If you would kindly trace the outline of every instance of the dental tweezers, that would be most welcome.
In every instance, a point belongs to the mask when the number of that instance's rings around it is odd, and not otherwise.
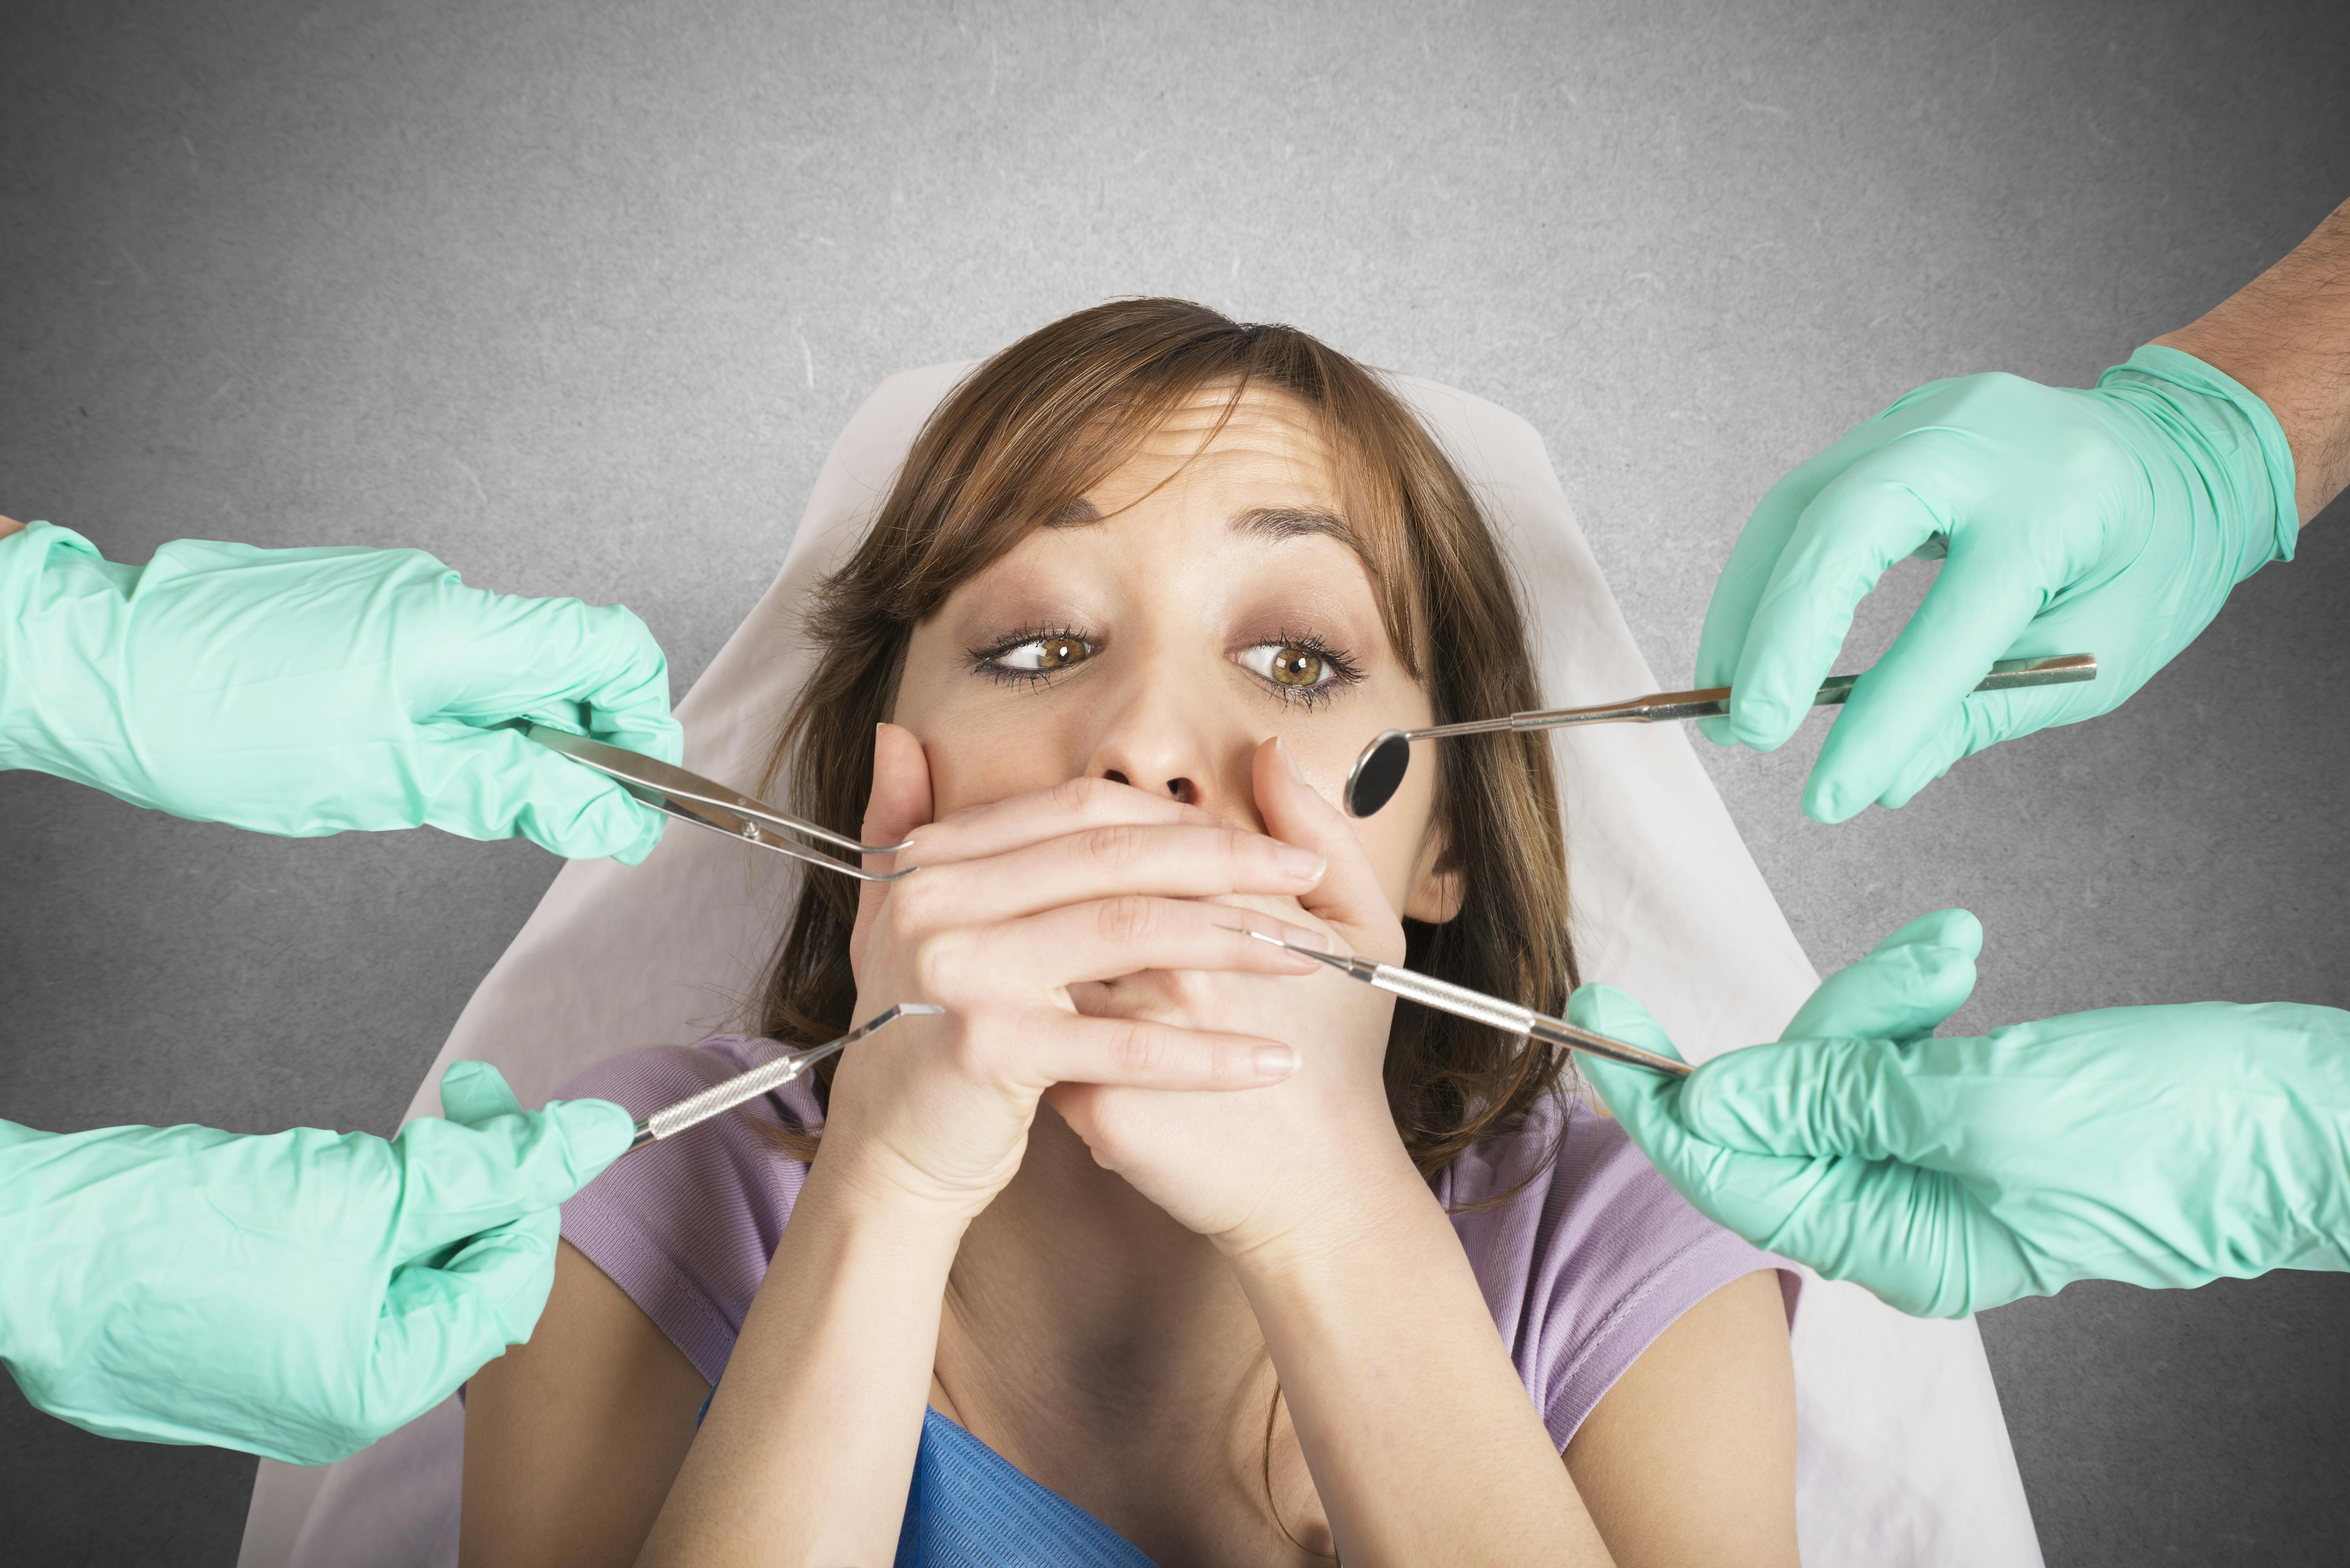
[[[671,816],[766,849],[864,881],[889,882],[907,876],[919,867],[906,867],[888,873],[877,872],[775,836],[793,833],[860,855],[898,855],[911,847],[910,841],[892,846],[867,845],[777,810],[754,798],[660,760],[535,722],[523,731],[529,739],[616,780],[635,798]]]
[[[891,1006],[848,1033],[833,1041],[787,1054],[725,1080],[655,1113],[635,1124],[634,1137],[625,1153],[630,1153],[709,1120],[738,1106],[794,1081],[818,1062],[873,1034],[899,1017],[941,1014],[945,1010],[936,1004],[907,1002]]]
[[[1352,978],[1405,999],[1515,1034],[1525,1035],[1582,1054],[1675,1077],[1686,1077],[1695,1070],[1691,1065],[1577,1027],[1566,1022],[1476,991],[1398,967],[1351,956],[1339,956],[1295,944],[1253,929],[1228,926],[1236,932],[1315,960]]]

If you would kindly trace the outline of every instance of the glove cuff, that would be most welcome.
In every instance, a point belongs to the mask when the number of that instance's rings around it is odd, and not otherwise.
[[[125,752],[122,737],[110,726],[111,705],[88,700],[108,683],[99,669],[116,651],[112,629],[142,569],[108,563],[91,542],[71,529],[35,521],[0,542],[0,770],[31,769],[104,789],[111,784],[81,762],[91,755]]]
[[[2241,532],[2232,579],[2240,583],[2268,562],[2293,560],[2299,533],[2294,459],[2282,426],[2265,401],[2235,379],[2193,355],[2168,346],[2150,344],[2139,347],[2125,364],[2107,369],[2096,382],[2100,389],[2135,384],[2160,397],[2190,421],[2197,449],[2192,454],[2210,483],[2241,503]],[[2193,400],[2180,400],[2178,390],[2198,394]]]

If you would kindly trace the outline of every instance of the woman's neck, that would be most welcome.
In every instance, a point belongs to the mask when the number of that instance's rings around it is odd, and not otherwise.
[[[943,1411],[1036,1479],[1054,1486],[1107,1457],[1099,1445],[1115,1438],[1130,1468],[1137,1448],[1168,1447],[1167,1462],[1222,1466],[1232,1458],[1256,1462],[1274,1380],[1262,1336],[1243,1293],[1211,1242],[1183,1229],[1118,1177],[1096,1165],[1087,1147],[1047,1105],[1040,1108],[1019,1173],[967,1231],[950,1280],[935,1372]]]

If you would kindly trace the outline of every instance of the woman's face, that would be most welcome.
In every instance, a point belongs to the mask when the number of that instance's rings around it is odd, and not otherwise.
[[[1180,410],[1086,496],[953,593],[911,636],[892,719],[920,738],[931,767],[936,816],[1088,774],[1167,794],[1254,830],[1261,826],[1250,787],[1252,756],[1267,736],[1280,735],[1311,784],[1334,803],[1361,747],[1381,730],[1430,724],[1430,702],[1389,648],[1367,571],[1347,543],[1333,457],[1307,410],[1283,393],[1249,391],[1205,450],[1200,448],[1230,393],[1211,387]],[[1434,767],[1412,768],[1391,804],[1355,827],[1397,912],[1425,919],[1450,919],[1458,898],[1452,877],[1435,874],[1440,846],[1431,824]]]

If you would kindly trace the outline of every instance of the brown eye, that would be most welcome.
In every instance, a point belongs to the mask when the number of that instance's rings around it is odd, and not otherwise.
[[[1265,643],[1252,648],[1242,657],[1243,665],[1278,685],[1303,690],[1315,689],[1325,684],[1330,670],[1329,660],[1324,656],[1295,645]]]
[[[1034,639],[1007,649],[995,657],[994,662],[1006,669],[1031,671],[1049,671],[1070,667],[1089,658],[1095,649],[1083,639],[1065,635],[1055,635]]]

